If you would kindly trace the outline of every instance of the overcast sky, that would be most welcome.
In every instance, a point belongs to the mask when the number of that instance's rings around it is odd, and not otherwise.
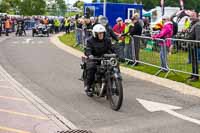
[[[68,1],[70,4],[76,3],[75,2],[79,0],[65,0],[67,4]],[[93,0],[82,0],[85,2],[89,3]]]

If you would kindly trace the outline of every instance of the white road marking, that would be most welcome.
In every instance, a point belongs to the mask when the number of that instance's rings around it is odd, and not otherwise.
[[[33,40],[34,39],[27,38],[26,41],[27,44],[31,43],[29,42]]]
[[[141,99],[137,99],[139,98],[135,99],[141,104],[142,104],[144,108],[148,110],[149,112],[153,112],[162,111],[169,113],[169,114],[181,119],[187,121],[200,125],[200,120],[199,120],[192,118],[189,117],[178,113],[172,110],[182,109],[182,107],[179,107],[166,104],[155,102],[145,100]]]

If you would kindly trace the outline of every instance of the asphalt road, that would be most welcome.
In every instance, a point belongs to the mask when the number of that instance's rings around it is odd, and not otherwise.
[[[80,59],[65,52],[57,48],[57,47],[50,43],[49,39],[45,37],[34,37],[29,36],[27,37],[13,37],[4,41],[0,42],[0,64],[18,81],[40,98],[73,123],[79,128],[84,129],[91,129],[98,133],[178,133],[200,133],[200,125],[184,120],[162,111],[154,112],[149,112],[135,99],[138,98],[182,107],[182,109],[174,111],[180,114],[193,118],[200,121],[200,98],[181,94],[168,88],[156,85],[149,82],[142,81],[123,74],[124,98],[123,106],[120,111],[116,112],[110,109],[108,101],[104,99],[90,98],[85,95],[82,82],[78,80],[81,74],[80,66]]]

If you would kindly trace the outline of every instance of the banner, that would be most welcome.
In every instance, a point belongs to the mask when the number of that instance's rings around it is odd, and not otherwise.
[[[180,0],[180,4],[181,10],[184,10],[184,1],[182,0]]]
[[[163,17],[164,15],[165,12],[164,11],[164,2],[166,1],[162,0],[160,2],[162,14]]]

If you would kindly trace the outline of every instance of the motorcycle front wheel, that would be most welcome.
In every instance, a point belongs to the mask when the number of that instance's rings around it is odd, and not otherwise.
[[[117,111],[121,108],[123,100],[123,93],[122,80],[118,78],[114,77],[113,78],[112,77],[108,83],[108,89],[107,87],[108,93],[108,98],[110,102],[111,108],[116,111]]]

